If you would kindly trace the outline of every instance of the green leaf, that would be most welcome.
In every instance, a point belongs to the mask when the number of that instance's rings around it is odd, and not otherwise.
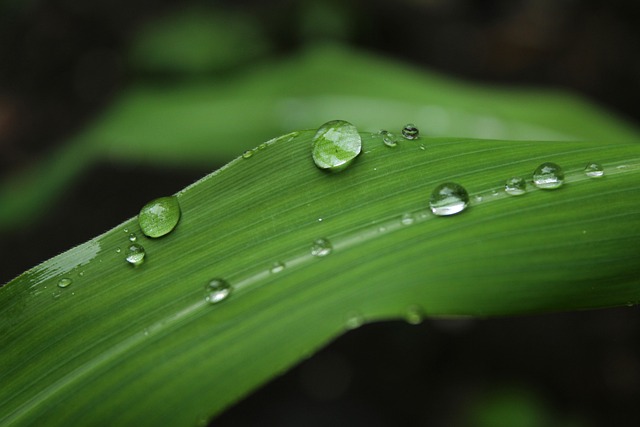
[[[149,239],[142,234],[135,218],[26,272],[0,290],[0,384],[0,423],[4,425],[189,425],[213,415],[350,328],[365,322],[396,318],[417,322],[422,315],[508,315],[546,311],[584,309],[636,303],[640,300],[640,200],[640,145],[621,142],[548,142],[421,138],[414,141],[400,140],[395,148],[387,147],[379,134],[361,133],[362,153],[341,173],[328,173],[316,167],[311,156],[313,130],[291,133],[261,146],[251,158],[239,158],[176,195],[183,214],[176,228],[163,238]],[[515,175],[530,178],[535,167],[548,160],[565,168],[565,185],[553,191],[530,188],[523,196],[508,196],[502,191],[505,180]],[[438,184],[452,181],[464,186],[470,196],[470,207],[455,216],[436,217],[428,211],[429,195]],[[205,302],[205,288],[212,279],[223,279],[233,287],[229,298],[215,304]],[[145,262],[135,269],[124,260],[131,231],[146,251]],[[595,180],[582,173],[587,162],[602,163],[606,176]],[[318,239],[326,239],[333,249],[324,256],[312,256],[311,248]],[[73,283],[61,289],[57,283],[66,277]]]

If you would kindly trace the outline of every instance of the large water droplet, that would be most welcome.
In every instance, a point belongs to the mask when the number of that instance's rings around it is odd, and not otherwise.
[[[526,194],[526,180],[521,177],[512,177],[507,180],[505,184],[505,191],[507,194],[516,196]]]
[[[139,244],[135,243],[130,245],[125,260],[134,266],[138,266],[144,262],[145,255],[145,251],[143,246]]]
[[[398,142],[396,136],[392,133],[385,130],[380,130],[379,133],[382,137],[383,142],[386,146],[391,147],[396,147]]]
[[[402,130],[402,136],[407,139],[410,140],[414,140],[418,138],[419,138],[419,130],[415,125],[410,123],[410,124],[405,125]]]
[[[58,287],[63,288],[65,288],[72,284],[72,280],[68,278],[61,278],[58,282]]]
[[[312,153],[313,159],[316,165],[322,169],[327,169],[336,172],[344,169],[360,154],[362,146],[361,138],[355,126],[343,120],[335,120],[326,123],[320,127],[313,138]]]
[[[434,189],[431,195],[429,203],[432,213],[439,216],[446,216],[456,214],[463,211],[468,206],[469,200],[469,196],[465,188],[456,183],[449,182],[441,184]]]
[[[141,210],[138,217],[139,224],[143,233],[149,237],[155,238],[163,236],[171,232],[176,226],[180,218],[181,213],[178,199],[174,196],[164,197],[153,200],[145,205]]]
[[[313,242],[311,249],[311,255],[318,257],[323,257],[329,255],[333,249],[332,245],[328,239],[324,238],[319,238]]]
[[[536,187],[543,189],[556,189],[563,185],[564,179],[564,172],[560,166],[551,162],[546,162],[537,167],[533,174],[533,181]]]
[[[584,170],[585,175],[591,178],[599,178],[603,176],[604,176],[604,169],[601,164],[595,163],[590,163],[588,164],[587,164]]]
[[[213,304],[220,302],[227,298],[231,294],[232,289],[228,282],[222,279],[212,279],[205,287],[205,299],[208,303]]]

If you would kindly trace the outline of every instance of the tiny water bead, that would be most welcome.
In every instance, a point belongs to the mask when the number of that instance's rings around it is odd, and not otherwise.
[[[316,257],[323,257],[329,255],[333,249],[332,245],[328,239],[324,238],[319,238],[314,241],[311,247],[311,254]]]
[[[424,314],[421,307],[417,305],[410,305],[407,309],[405,313],[405,318],[406,322],[412,325],[417,325],[423,322]]]
[[[414,224],[415,220],[415,216],[411,213],[406,213],[402,215],[401,220],[401,224],[406,226]]]
[[[139,244],[135,243],[129,246],[127,255],[125,259],[129,263],[134,266],[138,266],[142,264],[146,255],[144,247]]]
[[[342,171],[360,154],[362,147],[362,143],[361,138],[356,127],[350,123],[342,120],[335,120],[323,124],[318,130],[313,138],[312,147],[312,157],[317,167],[335,172]]]
[[[595,163],[590,163],[588,164],[587,164],[584,170],[585,175],[591,178],[599,178],[603,176],[604,176],[604,169],[601,164]]]
[[[57,286],[61,288],[65,288],[72,284],[72,280],[68,278],[61,278],[58,282]]]
[[[507,180],[505,184],[505,192],[510,195],[516,196],[526,194],[526,181],[521,177],[512,177]]]
[[[282,272],[285,268],[285,264],[283,262],[277,261],[271,266],[270,271],[270,272],[274,274]]]
[[[536,187],[543,189],[556,189],[562,186],[564,179],[564,172],[560,166],[551,162],[544,162],[533,172],[533,181]]]
[[[345,324],[346,328],[350,330],[358,328],[364,324],[365,320],[364,316],[360,313],[356,311],[352,311],[348,313],[347,312]]]
[[[410,123],[405,125],[402,130],[402,136],[406,139],[410,140],[414,140],[419,138],[419,130],[415,125]]]
[[[210,281],[205,287],[205,299],[207,303],[214,304],[220,302],[227,298],[231,294],[232,288],[228,282],[222,279],[217,278]]]
[[[131,233],[129,236],[129,241],[134,242],[137,240],[137,235],[136,237],[135,233]]]
[[[469,195],[464,187],[456,183],[449,182],[438,185],[433,191],[430,198],[429,205],[432,213],[438,216],[447,216],[456,214],[466,209],[469,203]]]
[[[381,136],[384,144],[389,147],[396,147],[398,143],[396,136],[392,133],[388,131],[384,130],[380,130],[379,133]]]
[[[253,150],[246,150],[242,155],[242,156],[244,159],[248,159],[253,156],[254,152]]]
[[[141,210],[138,217],[139,224],[143,233],[148,237],[157,238],[165,235],[171,232],[176,226],[180,220],[181,212],[178,200],[176,196],[170,196],[168,197],[163,197],[153,200],[145,205]]]

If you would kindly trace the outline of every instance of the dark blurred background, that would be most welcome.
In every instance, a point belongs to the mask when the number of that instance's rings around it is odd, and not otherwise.
[[[1,0],[0,5],[0,180],[33,166],[100,115],[119,94],[135,82],[222,78],[259,60],[279,60],[317,41],[329,40],[412,65],[479,82],[560,88],[580,93],[633,123],[640,122],[637,100],[640,96],[639,9],[635,1],[521,0],[396,0],[237,1]],[[640,426],[636,405],[640,394],[640,316],[636,307],[611,310],[488,320],[429,320],[415,327],[399,322],[367,325],[338,339],[323,351],[230,409],[212,424],[219,426],[394,426],[401,425],[456,426]],[[138,167],[104,162],[97,165],[61,197],[41,222],[1,236],[2,284],[33,265],[90,238],[129,217],[151,197],[176,192],[213,169]],[[182,55],[181,46],[173,47],[183,63],[166,62],[172,47],[155,55],[136,55],[146,49],[144,33],[191,7],[233,18],[226,24],[245,28],[248,42],[232,39],[207,61]]]

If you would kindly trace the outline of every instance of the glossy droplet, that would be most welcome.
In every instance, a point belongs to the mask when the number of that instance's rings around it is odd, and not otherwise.
[[[526,193],[526,180],[521,177],[512,177],[507,180],[505,184],[505,192],[510,195],[518,196]]]
[[[116,250],[116,253],[120,253],[121,252],[121,248],[117,247],[119,248],[116,248],[115,252]]]
[[[336,172],[344,169],[360,154],[362,146],[361,138],[355,126],[343,120],[335,120],[326,123],[320,127],[313,138],[312,153],[313,159],[316,165],[322,169],[327,169]]]
[[[424,314],[420,306],[416,305],[412,305],[407,308],[407,310],[405,314],[405,318],[406,322],[410,324],[415,325],[422,323],[424,316]]]
[[[384,144],[389,147],[396,147],[398,142],[396,136],[392,133],[385,130],[380,130],[379,133],[381,136]]]
[[[242,155],[242,156],[244,159],[248,159],[253,156],[254,152],[253,150],[246,150]]]
[[[355,329],[363,325],[365,321],[364,317],[361,313],[354,311],[347,313],[345,325],[347,329]]]
[[[604,169],[601,164],[595,163],[590,163],[588,164],[587,164],[584,170],[585,175],[591,178],[599,178],[603,176],[604,176]]]
[[[410,124],[405,125],[402,130],[402,136],[407,139],[410,140],[414,140],[418,138],[419,138],[419,130],[415,125],[410,123]]]
[[[131,233],[129,236],[129,241],[134,242],[137,240],[137,235],[136,237],[135,233]]]
[[[65,288],[72,284],[72,280],[68,278],[63,278],[59,280],[57,286],[61,288]]]
[[[139,244],[135,243],[129,246],[126,258],[125,258],[127,262],[134,266],[139,266],[144,262],[145,254],[146,254],[143,246]]]
[[[430,198],[429,205],[432,213],[438,216],[446,216],[456,214],[465,210],[469,202],[469,196],[465,188],[456,183],[449,182],[441,184],[434,189]]]
[[[163,236],[171,232],[179,222],[181,214],[179,203],[177,197],[171,196],[156,199],[146,204],[141,210],[138,217],[139,224],[143,233],[149,237],[155,238]]]
[[[278,261],[273,264],[270,269],[270,272],[275,274],[278,273],[282,272],[285,268],[285,264],[282,262]]]
[[[332,245],[328,239],[324,238],[319,238],[313,242],[311,249],[311,255],[318,257],[323,257],[329,255],[333,249]]]
[[[231,294],[232,289],[228,282],[222,279],[212,279],[205,287],[205,299],[208,303],[213,304],[220,302],[227,298]]]
[[[551,162],[546,162],[537,167],[533,174],[533,181],[536,186],[541,189],[556,189],[563,185],[564,179],[564,172],[560,166]]]
[[[401,224],[404,225],[412,225],[415,221],[415,216],[411,213],[406,213],[402,215],[401,220]]]

